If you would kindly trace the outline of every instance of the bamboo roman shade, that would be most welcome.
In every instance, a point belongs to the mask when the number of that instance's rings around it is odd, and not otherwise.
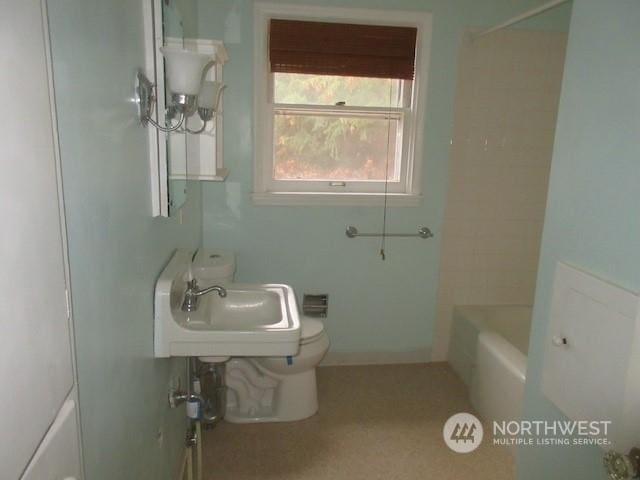
[[[412,27],[383,26],[318,22],[272,19],[270,23],[269,48],[269,59],[272,72],[387,78],[413,80],[414,72],[417,29]]]

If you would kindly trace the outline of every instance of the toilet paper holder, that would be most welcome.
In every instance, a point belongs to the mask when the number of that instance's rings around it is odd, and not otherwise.
[[[303,294],[302,310],[304,315],[312,317],[326,317],[328,313],[328,294]]]

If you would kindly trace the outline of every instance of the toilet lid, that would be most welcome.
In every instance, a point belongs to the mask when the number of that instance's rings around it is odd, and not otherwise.
[[[301,341],[307,341],[312,339],[323,333],[324,327],[321,321],[312,318],[301,316]]]

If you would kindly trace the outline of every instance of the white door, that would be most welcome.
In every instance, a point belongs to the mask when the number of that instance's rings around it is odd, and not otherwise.
[[[4,390],[0,398],[0,478],[10,480],[20,478],[26,471],[31,460],[46,457],[50,466],[60,454],[38,451],[40,444],[44,449],[53,442],[60,450],[60,443],[49,439],[59,429],[67,439],[75,436],[75,441],[63,441],[68,445],[61,461],[68,464],[70,456],[77,460],[68,473],[61,471],[60,478],[79,476],[79,455],[77,419],[69,420],[69,415],[76,416],[71,328],[66,297],[66,264],[63,222],[60,205],[55,137],[48,73],[48,35],[45,27],[43,6],[39,0],[0,1],[0,102],[3,119],[0,131],[0,382]],[[58,475],[46,479],[58,479]]]

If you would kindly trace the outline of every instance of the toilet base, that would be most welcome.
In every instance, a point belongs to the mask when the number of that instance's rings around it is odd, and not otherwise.
[[[264,392],[261,401],[249,408],[240,408],[239,392],[230,387],[228,391],[227,407],[225,414],[225,420],[231,423],[252,423],[287,422],[305,419],[315,414],[318,410],[318,406],[315,368],[310,370],[290,375],[282,375],[275,379],[272,373],[269,377],[278,382],[271,392]],[[249,362],[264,375],[264,370],[255,362]],[[245,376],[244,381],[250,380]]]

